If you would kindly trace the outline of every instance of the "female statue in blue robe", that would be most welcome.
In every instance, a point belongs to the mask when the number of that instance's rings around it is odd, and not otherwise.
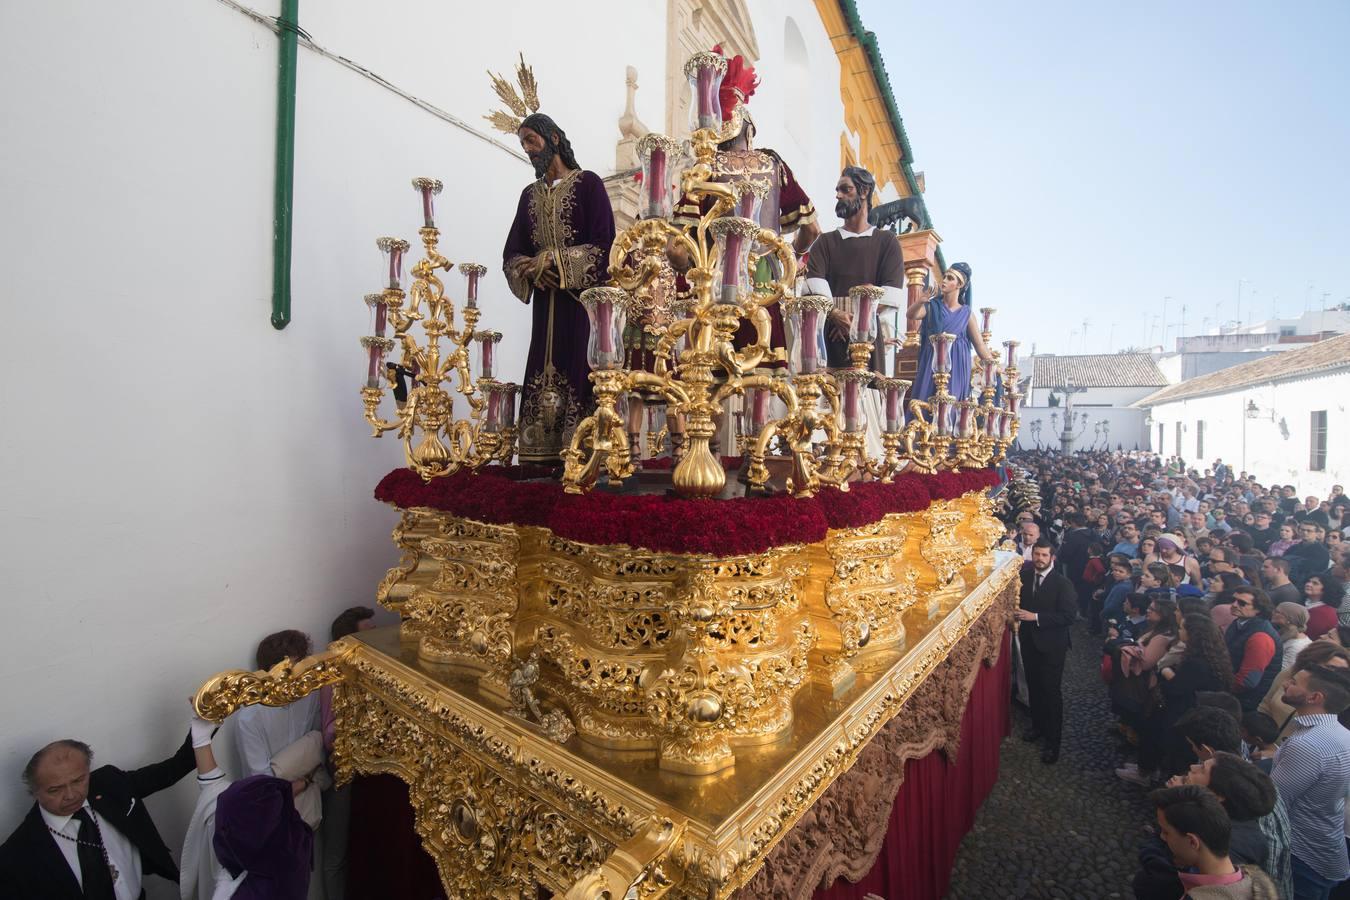
[[[943,277],[940,295],[926,301],[918,301],[909,307],[906,314],[908,318],[920,320],[921,349],[914,386],[911,395],[913,399],[927,401],[934,393],[932,334],[947,333],[954,335],[955,339],[951,346],[951,375],[947,391],[958,400],[967,399],[971,394],[972,350],[984,361],[993,361],[993,356],[984,343],[976,322],[971,314],[971,270],[968,264],[960,262],[951,265]]]

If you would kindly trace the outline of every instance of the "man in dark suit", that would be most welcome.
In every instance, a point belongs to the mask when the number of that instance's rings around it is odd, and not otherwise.
[[[143,897],[142,877],[153,873],[176,882],[180,873],[143,803],[144,798],[178,782],[196,766],[190,737],[172,758],[129,772],[107,765],[91,772],[93,754],[87,744],[72,740],[55,741],[35,753],[22,776],[36,802],[27,817],[0,847],[0,897],[30,900],[136,900]]]
[[[1076,593],[1068,578],[1053,570],[1054,560],[1053,548],[1049,541],[1040,540],[1031,549],[1031,566],[1022,570],[1020,606],[1015,615],[1020,622],[1019,642],[1026,675],[1033,727],[1023,738],[1030,742],[1044,740],[1042,762],[1049,764],[1058,762],[1063,717],[1062,676],[1069,642],[1069,628],[1077,616]]]

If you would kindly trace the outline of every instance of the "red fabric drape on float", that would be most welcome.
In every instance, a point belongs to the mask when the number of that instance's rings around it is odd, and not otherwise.
[[[414,828],[414,813],[410,804],[407,786],[397,777],[391,774],[356,777],[352,783],[353,796],[348,859],[348,897],[354,900],[372,900],[376,898],[398,898],[402,900],[443,900],[445,895],[435,863],[424,850]]]
[[[962,719],[959,757],[953,765],[940,750],[907,762],[905,778],[898,792],[880,854],[869,873],[856,885],[840,880],[827,889],[815,892],[815,900],[860,900],[870,893],[891,900],[938,900],[949,888],[951,868],[961,840],[973,825],[976,813],[998,779],[1000,743],[1010,730],[1010,686],[1011,664],[1010,632],[1005,632],[998,661],[992,668],[980,669]]]

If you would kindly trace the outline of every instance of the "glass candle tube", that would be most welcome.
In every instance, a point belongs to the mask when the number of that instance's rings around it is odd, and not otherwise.
[[[587,312],[590,328],[590,337],[588,343],[588,360],[592,369],[621,369],[624,359],[622,336],[626,321],[628,295],[623,289],[610,287],[597,287],[584,290],[579,298]]]
[[[420,177],[412,179],[412,185],[421,197],[425,228],[435,228],[434,205],[434,196],[440,193],[443,188],[442,182],[436,179]]]
[[[862,386],[859,380],[852,378],[846,378],[843,387],[844,426],[846,431],[855,433],[862,431],[864,427],[861,408],[861,394]]]
[[[365,359],[367,367],[366,388],[379,388],[379,380],[384,368],[384,360],[389,351],[393,349],[394,343],[391,339],[378,336],[361,337],[360,342],[365,352]]]
[[[516,400],[519,390],[519,385],[507,382],[500,384],[501,392],[501,401],[499,411],[503,428],[515,428]]]
[[[466,262],[459,264],[458,269],[467,279],[466,292],[466,304],[468,308],[473,309],[477,308],[479,283],[481,278],[486,272],[486,267],[479,264]]]
[[[502,338],[502,333],[495,331],[479,331],[474,334],[474,339],[480,343],[480,367],[479,378],[494,379],[495,369],[495,346]]]
[[[991,331],[991,322],[992,316],[996,309],[989,307],[980,308],[981,318],[981,331],[986,333]]]
[[[958,401],[957,422],[957,434],[960,438],[968,439],[974,436],[974,402],[970,400]]]
[[[640,208],[643,213],[640,218],[669,218],[673,212],[675,189],[675,165],[680,156],[680,144],[663,134],[650,133],[640,138],[636,146],[636,151],[642,162],[643,187],[645,198]]]
[[[892,377],[884,377],[875,379],[874,383],[882,392],[885,421],[885,431],[892,433],[898,432],[903,429],[905,422],[905,404],[908,391],[911,386],[911,381]]]
[[[939,435],[946,436],[950,434],[949,412],[950,412],[949,402],[945,399],[938,397],[934,397],[932,401],[933,417],[933,422]]]
[[[1016,350],[1019,344],[1018,341],[1011,340],[1005,341],[1003,345],[1006,350],[1006,363],[1005,368],[1010,369],[1015,368],[1017,359]]]
[[[792,374],[806,375],[815,374],[826,366],[822,352],[823,332],[827,314],[833,306],[832,298],[816,295],[806,295],[799,297],[789,297],[783,301],[783,311],[789,343],[797,352],[790,355],[789,363],[794,367]]]
[[[934,334],[930,339],[933,350],[933,372],[943,374],[950,374],[951,368],[951,360],[950,347],[954,339],[953,335],[946,333]]]
[[[877,312],[879,300],[884,296],[884,290],[871,285],[862,285],[850,289],[848,293],[848,303],[852,321],[849,338],[852,343],[872,342],[876,339],[877,325]]]
[[[501,393],[497,384],[485,380],[479,384],[486,394],[487,403],[483,428],[486,432],[495,434],[501,431]]]
[[[752,242],[760,229],[754,220],[730,216],[717,219],[708,228],[716,239],[719,252],[718,264],[719,268],[717,302],[733,304],[739,303],[740,297],[751,290],[749,270],[749,255]]]
[[[373,293],[365,295],[364,299],[371,312],[371,332],[378,337],[384,337],[387,325],[387,306],[383,303],[383,293]]]
[[[691,95],[690,112],[690,130],[707,129],[719,129],[722,124],[719,90],[729,62],[721,54],[702,51],[692,55],[685,64],[684,71],[687,76]]]
[[[377,246],[382,255],[384,276],[387,288],[401,290],[403,281],[403,258],[410,245],[407,241],[394,237],[382,237],[377,239]]]

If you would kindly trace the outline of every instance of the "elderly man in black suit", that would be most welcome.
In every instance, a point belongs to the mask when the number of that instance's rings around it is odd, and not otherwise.
[[[1069,628],[1077,616],[1077,602],[1074,587],[1067,577],[1055,571],[1053,545],[1042,538],[1031,547],[1031,565],[1022,570],[1020,604],[1015,617],[1020,621],[1019,642],[1026,675],[1033,727],[1023,738],[1030,742],[1044,740],[1042,762],[1054,764],[1059,758],[1063,717],[1062,680],[1066,654],[1070,643]]]
[[[32,756],[22,776],[36,802],[29,814],[0,848],[0,897],[30,900],[136,900],[143,897],[142,878],[153,873],[176,882],[180,875],[142,800],[178,782],[195,767],[191,736],[172,758],[129,772],[107,765],[91,772],[93,754],[88,745],[71,739],[52,742]]]

